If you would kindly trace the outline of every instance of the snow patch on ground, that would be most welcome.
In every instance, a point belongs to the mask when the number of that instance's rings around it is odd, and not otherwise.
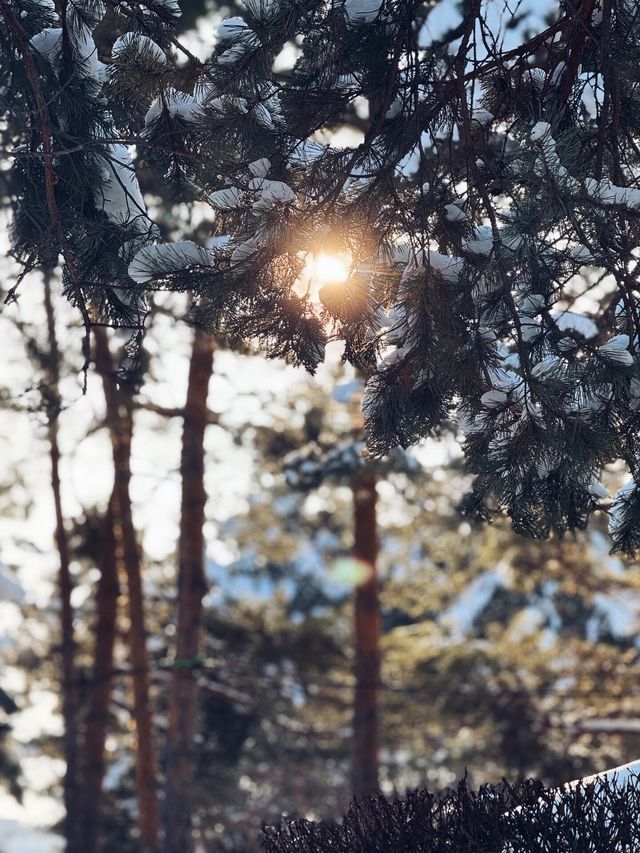
[[[61,853],[64,849],[64,842],[61,837],[40,828],[29,826],[17,820],[7,819],[0,817],[0,853]]]

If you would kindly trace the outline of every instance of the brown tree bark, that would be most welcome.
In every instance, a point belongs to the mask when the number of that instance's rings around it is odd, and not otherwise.
[[[115,380],[114,367],[106,331],[103,327],[94,327],[94,358],[96,367],[102,378],[106,404],[106,418],[111,437],[114,471],[114,510],[119,557],[126,573],[129,622],[128,638],[132,671],[134,715],[137,736],[136,773],[141,839],[141,849],[146,852],[158,850],[159,815],[157,789],[157,768],[149,685],[149,668],[145,619],[141,556],[132,517],[130,490],[131,473],[130,460],[133,420],[131,394],[119,389]]]
[[[204,483],[205,465],[204,439],[208,418],[207,399],[215,346],[214,338],[202,331],[196,329],[190,364],[186,403],[184,408],[181,465],[182,495],[178,566],[178,585],[176,655],[171,677],[167,750],[165,804],[165,850],[169,853],[190,853],[194,849],[192,833],[193,791],[193,748],[197,710],[197,668],[201,634],[202,599],[207,589],[205,577],[205,546],[203,530],[205,521],[206,492]]]
[[[82,789],[79,834],[80,849],[85,853],[96,853],[100,848],[100,826],[102,811],[103,785],[105,770],[105,744],[108,727],[113,672],[118,598],[120,593],[113,506],[114,502],[113,494],[104,519],[101,546],[100,577],[97,584],[94,659],[88,706],[84,726],[82,774]]]
[[[355,687],[353,729],[353,794],[359,797],[379,789],[379,691],[381,662],[380,647],[380,635],[381,627],[377,570],[378,541],[376,511],[377,496],[375,474],[365,471],[356,477],[353,483],[354,507],[354,558],[367,568],[367,577],[355,589]]]
[[[63,747],[66,766],[63,784],[66,850],[70,853],[80,853],[77,841],[78,801],[78,708],[75,658],[76,654],[71,597],[73,585],[70,568],[69,544],[62,508],[60,472],[59,417],[61,403],[59,391],[60,371],[60,355],[55,326],[55,314],[52,297],[50,272],[46,271],[44,277],[44,303],[47,323],[48,351],[46,358],[46,380],[43,386],[43,397],[47,414],[47,429],[51,466],[51,484],[54,501],[55,519],[55,537],[59,560],[58,579],[61,627],[62,714],[64,726]]]

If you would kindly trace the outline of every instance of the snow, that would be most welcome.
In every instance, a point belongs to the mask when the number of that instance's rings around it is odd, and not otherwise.
[[[61,837],[34,826],[30,826],[19,821],[4,818],[0,818],[0,842],[2,853],[62,853],[65,847],[64,841]]]
[[[445,206],[446,220],[452,222],[468,222],[468,215],[456,204],[447,204]]]
[[[382,0],[345,0],[344,7],[345,14],[348,20],[354,25],[365,25],[373,23],[379,15],[382,2]]]
[[[110,144],[103,150],[104,156],[98,165],[102,183],[94,192],[96,204],[104,211],[111,222],[120,225],[130,225],[135,222],[139,231],[148,231],[150,224],[129,151],[124,144]]]
[[[541,294],[533,293],[525,293],[518,298],[518,306],[521,312],[527,316],[533,316],[543,309],[545,306],[545,299]]]
[[[172,243],[145,246],[139,251],[129,265],[129,276],[141,285],[160,275],[187,269],[192,266],[212,266],[213,255],[204,248],[191,241],[179,241]]]
[[[507,395],[505,392],[498,389],[491,389],[482,395],[480,401],[482,405],[489,409],[502,406],[507,400]]]
[[[558,373],[564,369],[564,363],[561,358],[554,356],[548,356],[539,361],[532,369],[531,374],[537,379],[542,380],[550,374]]]
[[[566,67],[566,62],[560,61],[556,66],[551,76],[550,82],[552,86],[556,86],[560,81]]]
[[[270,111],[264,103],[256,103],[251,110],[251,114],[255,121],[262,127],[268,129],[274,129],[274,122]]]
[[[629,763],[598,773],[568,782],[556,789],[556,802],[559,808],[562,796],[579,786],[583,789],[588,786],[593,785],[596,793],[600,782],[613,783],[613,786],[622,789],[631,783],[638,784],[640,775],[640,761],[634,761]],[[519,806],[513,811],[531,815],[531,819],[535,819],[535,806],[525,807]],[[593,846],[590,842],[596,842],[596,838],[590,839],[585,837],[581,839],[588,846],[584,849],[603,849],[600,844]],[[516,847],[509,841],[502,849],[502,853],[516,853]],[[599,808],[598,799],[594,798],[594,808]],[[548,836],[545,841],[549,840]]]
[[[212,109],[220,113],[237,112],[244,114],[248,114],[248,109],[247,100],[242,97],[237,97],[226,95],[226,96],[215,98],[207,102],[207,105]]]
[[[489,111],[482,108],[477,107],[473,109],[472,116],[472,120],[483,126],[490,124],[494,119],[493,114]]]
[[[523,78],[529,80],[539,92],[543,89],[546,79],[544,69],[535,67],[535,68],[526,69],[523,73]]]
[[[404,306],[399,305],[392,308],[384,320],[384,324],[387,328],[386,339],[389,344],[398,345],[402,344],[409,330],[406,311]]]
[[[251,39],[255,39],[255,34],[244,20],[237,16],[225,19],[221,22],[216,32],[217,39],[233,41]]]
[[[392,120],[401,114],[403,107],[403,103],[402,99],[398,96],[392,103],[387,111],[385,115],[385,120]]]
[[[80,74],[84,77],[89,77],[94,80],[100,87],[107,80],[107,68],[105,64],[98,59],[98,49],[91,35],[91,31],[88,27],[82,26],[74,32],[75,37],[78,62],[76,66]]]
[[[24,603],[25,597],[25,591],[21,585],[12,575],[9,570],[4,564],[0,563],[0,601],[7,602],[11,602],[20,605]]]
[[[241,198],[242,190],[237,187],[233,186],[216,191],[209,195],[208,201],[216,210],[226,210],[235,209],[242,206]]]
[[[259,250],[261,242],[259,236],[254,236],[234,244],[231,254],[231,263],[240,265],[251,260]]]
[[[590,250],[583,245],[577,244],[571,248],[570,253],[573,258],[580,263],[587,265],[593,263],[594,259]]]
[[[477,328],[478,335],[484,343],[490,344],[495,343],[497,339],[494,331],[488,328],[482,326]]]
[[[610,513],[608,528],[610,536],[614,539],[621,531],[624,522],[625,510],[637,487],[634,480],[630,479],[614,496],[613,502]]]
[[[216,58],[219,65],[230,65],[237,64],[245,56],[246,50],[245,46],[242,44],[236,44],[226,50]]]
[[[624,206],[635,209],[640,209],[640,189],[627,187],[620,187],[613,184],[607,179],[604,179],[599,182],[592,178],[587,178],[584,183],[588,194],[602,203],[619,206]]]
[[[225,248],[229,244],[230,240],[230,235],[220,235],[209,237],[205,242],[205,246],[207,249],[220,250]]]
[[[569,789],[579,785],[584,785],[606,780],[615,782],[616,786],[623,787],[630,781],[637,781],[637,778],[640,774],[640,761],[635,761],[598,773],[569,782],[563,788]]]
[[[546,135],[551,133],[551,127],[549,123],[544,121],[540,121],[535,124],[530,133],[530,139],[535,142],[542,140]]]
[[[593,496],[597,500],[601,500],[609,497],[609,492],[599,481],[594,479],[591,482],[588,487],[589,494]]]
[[[31,38],[30,42],[36,51],[47,58],[51,64],[55,66],[58,60],[61,47],[62,28],[45,28]]]
[[[601,2],[597,2],[594,6],[591,16],[591,25],[594,27],[598,26],[602,23],[603,19],[603,6]]]
[[[569,174],[567,170],[561,163],[556,148],[556,142],[551,133],[551,127],[548,122],[540,121],[535,124],[530,133],[530,138],[535,144],[539,144],[540,152],[534,164],[534,172],[539,176],[551,175],[557,184],[572,192],[580,191],[580,183]]]
[[[248,165],[248,169],[251,175],[258,178],[265,178],[271,167],[271,163],[269,159],[264,157],[252,162]]]
[[[164,92],[162,98],[156,98],[151,105],[145,117],[145,126],[149,126],[159,118],[164,110],[173,117],[188,122],[192,122],[197,121],[201,114],[201,105],[194,97],[188,94],[169,87]]]
[[[177,18],[181,16],[181,12],[179,4],[179,0],[154,0],[154,5],[164,7],[167,12],[172,16]]]
[[[442,254],[434,250],[428,250],[424,252],[421,251],[411,256],[405,268],[402,278],[401,285],[414,276],[422,269],[430,269],[434,270],[438,273],[446,280],[452,282],[458,281],[459,277],[463,270],[464,266],[464,260],[456,257]]]
[[[78,74],[83,77],[95,80],[99,87],[106,79],[106,66],[98,58],[97,48],[91,34],[91,30],[82,23],[79,27],[75,27],[73,33],[74,38],[73,45],[77,60],[75,68]],[[32,37],[30,42],[36,51],[47,58],[55,69],[59,61],[62,42],[62,28],[45,28]]]
[[[167,58],[165,53],[160,46],[155,43],[152,39],[144,35],[129,32],[117,39],[112,48],[112,57],[115,58],[130,47],[134,47],[137,53],[141,54],[143,53],[151,57],[161,64],[166,64]]]
[[[329,150],[329,146],[312,140],[302,139],[296,143],[291,152],[289,158],[292,165],[303,166],[311,166]]]
[[[474,239],[466,240],[463,243],[464,250],[476,255],[488,255],[493,250],[494,244],[492,229],[478,229]]]
[[[96,205],[105,212],[110,221],[118,225],[134,225],[140,233],[149,232],[151,226],[140,190],[128,148],[121,144],[107,144],[102,149],[97,168],[102,184],[93,192]],[[106,67],[98,58],[98,52],[89,27],[71,17],[77,73],[94,81],[96,97],[106,79]],[[46,28],[31,38],[31,43],[38,52],[46,56],[55,69],[59,59],[62,41],[62,29]],[[114,56],[134,40],[134,36],[130,33],[117,40],[114,49]],[[154,42],[143,36],[136,36],[137,44],[152,45],[154,50],[161,52],[164,61],[164,54]],[[100,140],[108,131],[101,127],[96,127],[94,133],[96,139]],[[104,13],[104,9],[97,3],[94,12]],[[95,23],[99,20],[101,14],[94,14]]]
[[[494,249],[494,237],[492,228],[487,225],[477,227],[473,238],[463,241],[463,246],[464,250],[473,254],[482,255],[488,255]],[[515,252],[522,243],[522,238],[516,234],[505,235],[505,229],[501,228],[499,234],[500,243]]]
[[[456,635],[461,635],[470,630],[476,618],[485,608],[493,596],[496,590],[505,585],[505,580],[503,568],[499,567],[493,570],[489,570],[481,574],[470,583],[455,600],[440,616],[438,621]]]
[[[629,366],[633,365],[633,357],[631,353],[628,349],[629,343],[629,336],[624,334],[615,336],[597,349],[598,353],[602,359],[610,363],[618,365]]]
[[[506,392],[514,391],[519,388],[522,383],[521,377],[512,371],[501,368],[489,368],[488,372],[491,383],[493,387]]]
[[[295,201],[295,194],[289,185],[281,181],[270,180],[265,178],[256,177],[251,179],[248,186],[249,190],[257,193],[257,197],[253,203],[254,210],[266,210],[277,204],[288,204]]]

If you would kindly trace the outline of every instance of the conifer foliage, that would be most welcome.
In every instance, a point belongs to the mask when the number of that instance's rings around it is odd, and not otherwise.
[[[497,19],[493,4],[472,0],[460,4],[461,22],[438,40],[428,38],[429,5],[409,0],[246,0],[245,13],[223,21],[207,62],[186,56],[196,82],[191,92],[180,89],[177,59],[185,55],[171,33],[178,9],[173,0],[114,2],[7,0],[1,4],[3,141],[13,156],[14,246],[26,269],[63,255],[66,289],[88,326],[101,318],[142,328],[145,292],[159,287],[189,291],[199,298],[195,320],[238,339],[259,339],[270,356],[284,356],[314,371],[330,335],[345,340],[347,359],[370,375],[363,403],[371,450],[378,455],[439,430],[445,418],[457,417],[475,483],[464,509],[478,519],[506,509],[517,531],[539,537],[584,526],[597,506],[608,508],[600,477],[603,466],[621,459],[631,477],[610,505],[613,547],[631,552],[640,544],[639,368],[640,316],[637,300],[639,82],[640,13],[633,0],[588,0],[560,3],[547,27],[507,50],[503,35],[523,25],[507,3]],[[159,244],[132,167],[133,143],[139,165],[154,170],[182,201],[208,205],[213,228],[208,243]],[[351,277],[342,287],[301,288],[310,254],[337,251],[351,258]],[[338,127],[365,103],[370,110],[361,142],[339,147],[324,130]],[[100,61],[93,38],[105,15],[116,16],[122,35]]]
[[[284,821],[281,827],[268,827],[265,831],[265,847],[268,853],[322,853],[329,850],[345,853],[484,853],[491,850],[509,853],[567,853],[578,850],[593,853],[606,850],[632,851],[637,847],[639,829],[635,805],[638,798],[637,777],[633,774],[628,778],[620,779],[604,777],[598,780],[588,779],[561,790],[547,788],[532,779],[512,788],[507,784],[487,785],[475,791],[463,779],[455,789],[435,795],[425,790],[410,791],[405,800],[388,801],[381,795],[354,800],[341,825],[322,824],[306,820]]]

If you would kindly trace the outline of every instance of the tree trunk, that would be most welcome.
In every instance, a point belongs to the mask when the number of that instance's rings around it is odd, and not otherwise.
[[[204,533],[206,494],[204,481],[205,465],[204,439],[208,416],[207,399],[215,345],[214,338],[196,329],[190,365],[183,428],[181,467],[182,490],[180,535],[178,561],[178,586],[176,656],[171,678],[167,751],[165,813],[165,850],[169,853],[189,853],[193,850],[192,825],[193,801],[193,745],[197,712],[197,667],[200,644],[202,600],[207,588],[205,577],[205,550]]]
[[[66,766],[63,786],[66,850],[70,853],[80,853],[77,843],[78,809],[78,717],[77,684],[75,666],[75,644],[71,595],[73,586],[71,576],[68,538],[64,523],[61,498],[59,428],[58,420],[61,403],[59,392],[60,368],[60,357],[55,326],[55,317],[51,289],[51,274],[47,270],[44,275],[44,302],[47,322],[48,348],[46,364],[46,381],[43,387],[43,396],[47,412],[48,437],[51,463],[51,481],[55,513],[55,539],[59,557],[58,586],[60,601],[61,633],[62,711],[64,726],[63,748]]]
[[[378,547],[376,515],[376,503],[377,499],[375,474],[365,472],[356,477],[353,484],[354,504],[354,558],[367,567],[367,578],[355,588],[355,688],[353,730],[353,794],[358,797],[379,790],[379,733],[380,631],[380,616],[378,582],[376,566]]]
[[[114,648],[116,633],[117,605],[120,590],[119,585],[113,510],[114,498],[112,494],[104,520],[101,546],[100,577],[97,586],[94,661],[89,697],[89,706],[85,720],[83,745],[82,806],[80,817],[80,849],[85,853],[95,853],[99,848],[100,828],[105,767],[105,745],[109,716],[114,660]]]
[[[133,420],[131,395],[117,388],[107,334],[103,327],[94,327],[95,365],[102,377],[106,403],[107,422],[111,437],[114,468],[114,510],[119,556],[124,567],[127,580],[127,594],[130,625],[128,635],[132,673],[135,724],[137,737],[136,772],[141,838],[141,849],[147,853],[158,849],[159,816],[157,790],[157,767],[149,692],[149,667],[147,651],[141,557],[133,523],[130,490],[131,473],[130,460]]]

